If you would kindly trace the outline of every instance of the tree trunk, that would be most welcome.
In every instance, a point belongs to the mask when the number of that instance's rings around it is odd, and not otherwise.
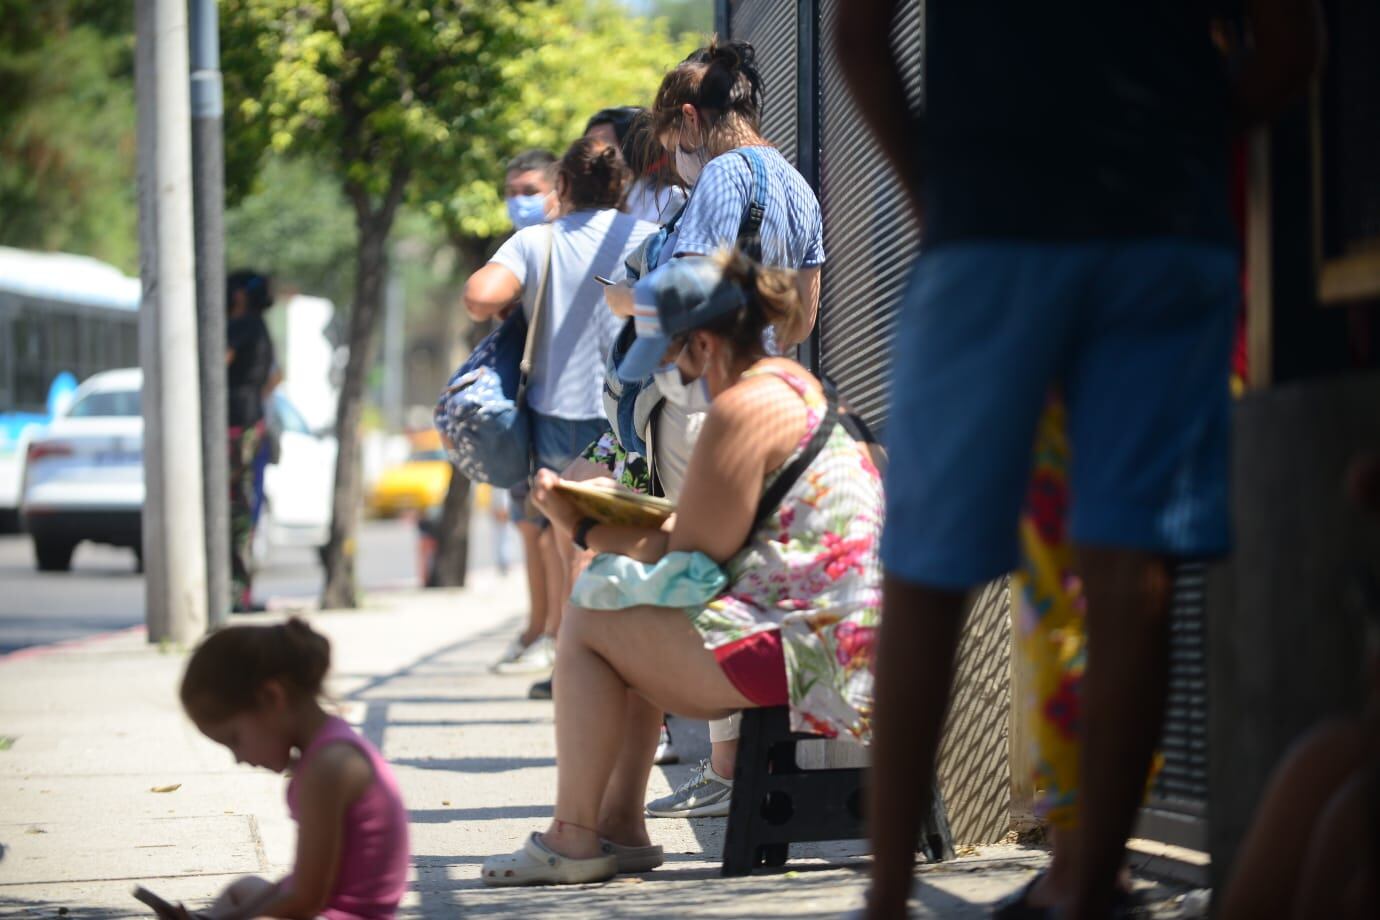
[[[453,470],[437,531],[437,545],[426,583],[426,587],[464,587],[467,575],[470,498],[470,481],[458,472]]]
[[[356,537],[361,497],[359,434],[366,378],[373,362],[387,270],[387,242],[393,215],[391,210],[379,214],[357,206],[357,266],[354,307],[349,320],[348,358],[338,404],[336,426],[338,449],[333,492],[330,538],[325,550],[326,575],[321,604],[323,609],[353,608],[359,606],[355,572]]]

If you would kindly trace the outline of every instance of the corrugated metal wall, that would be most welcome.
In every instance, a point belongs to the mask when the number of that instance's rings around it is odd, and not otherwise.
[[[757,63],[763,80],[764,104],[762,132],[793,165],[799,165],[799,133],[797,129],[798,92],[800,57],[798,38],[798,3],[794,0],[731,0],[729,36],[751,42],[756,50]]]
[[[820,320],[820,357],[822,371],[835,381],[848,401],[879,433],[885,429],[892,325],[919,241],[919,232],[899,185],[849,96],[827,26],[820,37],[820,196],[825,218],[826,266],[824,270]],[[899,11],[893,41],[907,65],[906,75],[917,100],[921,89],[923,30],[922,0],[906,0]],[[845,0],[822,0],[822,22],[831,23]]]

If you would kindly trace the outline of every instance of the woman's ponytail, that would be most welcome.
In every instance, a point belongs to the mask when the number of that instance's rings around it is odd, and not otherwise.
[[[726,337],[735,350],[745,352],[760,346],[767,325],[775,329],[779,338],[787,336],[806,322],[806,312],[796,282],[796,272],[787,268],[759,265],[738,249],[723,249],[714,258],[725,282],[738,286],[748,294],[745,308],[705,327]]]

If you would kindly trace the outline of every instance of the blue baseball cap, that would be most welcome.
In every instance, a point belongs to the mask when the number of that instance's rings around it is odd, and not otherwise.
[[[713,259],[701,255],[674,259],[650,273],[634,286],[634,325],[636,337],[617,369],[619,378],[625,382],[641,382],[664,363],[664,357],[673,339],[744,307],[748,303],[746,293],[737,285],[724,279],[720,268]]]

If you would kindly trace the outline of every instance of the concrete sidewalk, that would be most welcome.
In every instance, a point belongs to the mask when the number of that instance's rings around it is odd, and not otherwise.
[[[857,844],[802,848],[786,869],[742,879],[718,878],[724,819],[652,822],[651,835],[669,853],[666,866],[648,875],[571,888],[491,890],[479,883],[479,864],[490,854],[510,851],[550,817],[556,781],[551,703],[525,700],[529,678],[492,676],[485,669],[519,627],[526,599],[519,578],[480,573],[470,589],[373,595],[361,611],[310,613],[311,623],[331,636],[335,658],[330,689],[345,715],[383,750],[396,769],[411,814],[414,876],[401,916],[432,918],[513,914],[525,917],[837,917],[861,903],[865,864]],[[295,830],[286,812],[283,777],[234,765],[229,753],[201,737],[179,710],[175,689],[185,661],[185,650],[150,647],[138,631],[0,661],[0,740],[0,778],[0,916],[89,918],[143,916],[128,891],[139,881],[170,899],[202,905],[240,874],[280,875],[290,869]],[[952,863],[920,870],[917,916],[984,918],[992,901],[1026,882],[1045,859],[1040,851],[1013,847],[982,848]],[[650,794],[661,795],[689,775],[689,764],[656,770]],[[676,735],[689,758],[708,755],[703,735],[688,727]]]

